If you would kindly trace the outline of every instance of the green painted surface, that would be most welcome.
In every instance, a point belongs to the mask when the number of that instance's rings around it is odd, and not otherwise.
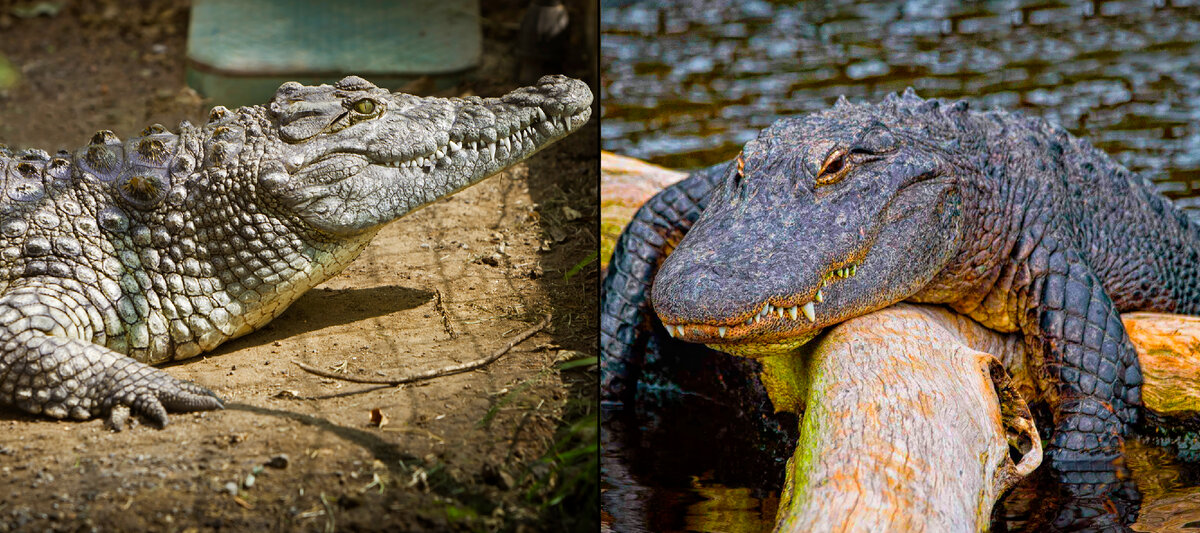
[[[438,88],[453,86],[481,61],[482,43],[478,0],[413,0],[402,2],[375,0],[350,0],[332,3],[318,0],[283,1],[198,0],[193,4],[188,37],[188,84],[217,104],[231,106],[261,103],[270,97],[281,82],[293,80],[308,84],[333,82],[350,73],[360,75],[383,87],[398,87],[425,75],[431,77]]]

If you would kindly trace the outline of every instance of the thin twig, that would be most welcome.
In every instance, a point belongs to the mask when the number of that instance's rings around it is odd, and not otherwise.
[[[442,319],[443,329],[451,339],[457,339],[457,334],[453,328],[447,312],[443,303],[442,296],[440,290],[435,289],[435,306]]]
[[[332,379],[357,383],[388,385],[393,386],[436,378],[469,371],[490,364],[508,352],[517,344],[531,337],[546,327],[551,322],[551,315],[547,314],[538,324],[514,337],[504,346],[485,358],[398,378],[366,378],[349,376],[330,372],[308,366],[298,361],[293,362],[302,369],[312,374]]]

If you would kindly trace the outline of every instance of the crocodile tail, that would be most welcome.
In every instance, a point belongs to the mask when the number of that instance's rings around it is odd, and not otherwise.
[[[726,172],[729,163],[723,163],[699,171],[659,192],[640,208],[618,238],[601,289],[600,341],[601,345],[601,395],[604,402],[613,405],[632,398],[642,365],[644,346],[655,321],[648,299],[652,282],[662,262],[696,220],[707,203],[709,194]]]

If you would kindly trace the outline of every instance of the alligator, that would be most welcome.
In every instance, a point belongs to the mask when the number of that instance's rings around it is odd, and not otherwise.
[[[516,164],[583,125],[590,118],[592,93],[582,81],[551,75],[497,98],[434,98],[395,93],[352,75],[331,85],[305,86],[293,81],[281,85],[269,103],[232,110],[215,106],[203,126],[182,122],[175,134],[156,124],[123,142],[109,130],[97,132],[86,147],[52,156],[41,149],[10,150],[0,145],[0,396],[0,403],[56,419],[106,417],[117,429],[132,412],[161,427],[168,423],[168,412],[220,409],[223,401],[207,388],[175,378],[151,365],[190,358],[265,325],[309,289],[345,269],[385,224]]]
[[[601,290],[602,399],[613,404],[630,399],[639,373],[638,349],[651,323],[677,338],[753,359],[791,352],[831,325],[903,301],[943,304],[994,330],[1021,334],[1053,427],[1046,458],[1060,498],[1050,522],[1064,528],[1117,529],[1136,512],[1137,498],[1123,461],[1124,438],[1138,421],[1142,378],[1137,358],[1120,319],[1120,312],[1140,310],[1195,314],[1200,311],[1200,229],[1145,179],[1133,174],[1087,142],[1046,121],[994,110],[980,113],[966,103],[922,99],[910,89],[876,104],[852,103],[843,98],[825,112],[778,120],[745,146],[735,160],[705,169],[660,192],[641,208],[618,241]]]

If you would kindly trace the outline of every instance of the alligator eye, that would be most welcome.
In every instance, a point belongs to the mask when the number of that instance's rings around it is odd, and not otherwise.
[[[833,183],[841,179],[849,165],[846,151],[840,149],[833,152],[826,158],[816,179],[816,185],[824,185]]]
[[[356,102],[353,106],[354,111],[361,114],[368,115],[375,112],[377,105],[373,100],[367,99],[363,99]]]

